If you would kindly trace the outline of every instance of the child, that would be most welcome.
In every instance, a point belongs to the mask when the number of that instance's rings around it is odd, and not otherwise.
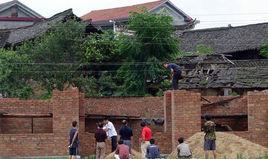
[[[179,144],[177,147],[177,155],[178,159],[190,159],[192,156],[191,150],[190,149],[188,145],[189,144],[184,143],[184,140],[181,136],[178,140]]]
[[[115,154],[118,155],[119,159],[129,159],[129,147],[127,145],[123,144],[123,140],[119,140],[118,143],[117,147],[115,151]],[[118,157],[116,156],[115,156],[116,158]]]
[[[147,152],[146,157],[147,159],[151,159],[160,158],[160,153],[159,148],[156,144],[155,146],[155,141],[154,139],[150,139],[150,144],[147,148]]]

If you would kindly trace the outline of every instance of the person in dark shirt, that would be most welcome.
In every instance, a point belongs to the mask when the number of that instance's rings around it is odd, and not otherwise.
[[[72,123],[72,127],[69,133],[69,159],[76,159],[77,154],[78,156],[78,151],[79,141],[78,136],[77,121],[73,121]]]
[[[107,135],[105,131],[104,129],[103,131],[103,125],[102,123],[98,123],[98,128],[95,133],[96,145],[96,159],[104,159],[105,155],[106,151],[105,153],[106,149],[105,140],[107,139]]]
[[[150,140],[150,144],[147,148],[146,158],[149,159],[153,159],[160,158],[160,151],[158,146],[156,144],[155,146],[155,141],[156,140],[152,139]]]
[[[123,120],[122,123],[122,125],[119,131],[120,138],[123,142],[123,144],[127,145],[129,148],[129,153],[131,153],[131,141],[133,134],[133,132],[131,128],[127,125],[127,121],[125,120]]]
[[[171,71],[172,79],[172,86],[173,90],[177,90],[178,88],[178,80],[181,79],[181,70],[180,66],[176,65],[178,64],[172,63],[166,63],[165,62],[164,67],[170,70]]]

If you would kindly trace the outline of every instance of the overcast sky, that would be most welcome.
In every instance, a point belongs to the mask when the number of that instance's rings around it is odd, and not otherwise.
[[[230,24],[233,26],[249,24],[265,22],[268,22],[268,0],[171,0],[175,5],[193,18],[200,20],[200,24],[196,26],[197,29],[202,28],[226,26]],[[23,3],[45,17],[49,17],[57,13],[65,10],[71,8],[73,8],[74,13],[79,16],[81,16],[93,10],[103,9],[123,6],[130,5],[147,2],[153,1],[155,0],[18,0]],[[0,3],[6,2],[10,0],[0,0]]]

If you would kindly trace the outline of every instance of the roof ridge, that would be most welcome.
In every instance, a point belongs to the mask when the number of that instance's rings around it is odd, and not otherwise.
[[[24,10],[28,12],[32,15],[39,18],[44,18],[44,17],[35,11],[24,4],[18,0],[13,0],[0,4],[0,10],[1,12],[15,5],[17,5],[23,9]]]
[[[110,8],[103,9],[93,10],[90,12],[97,11],[110,10],[115,9],[129,7],[137,6],[146,4],[159,2],[162,1],[168,1],[166,0],[157,0],[153,1],[144,3],[141,3],[130,5],[118,7]]]
[[[223,27],[217,27],[211,28],[207,28],[192,30],[188,30],[183,32],[183,33],[192,32],[197,32],[212,31],[216,31],[223,30],[232,29],[241,28],[253,26],[259,25],[268,24],[268,22],[262,22],[260,23],[249,24],[245,25],[235,26],[227,27],[229,26]]]

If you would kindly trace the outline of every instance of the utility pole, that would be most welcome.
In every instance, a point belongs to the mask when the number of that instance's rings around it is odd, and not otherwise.
[[[109,20],[110,23],[113,23],[113,32],[115,33],[116,32],[116,28],[115,23],[117,23],[113,20]]]

